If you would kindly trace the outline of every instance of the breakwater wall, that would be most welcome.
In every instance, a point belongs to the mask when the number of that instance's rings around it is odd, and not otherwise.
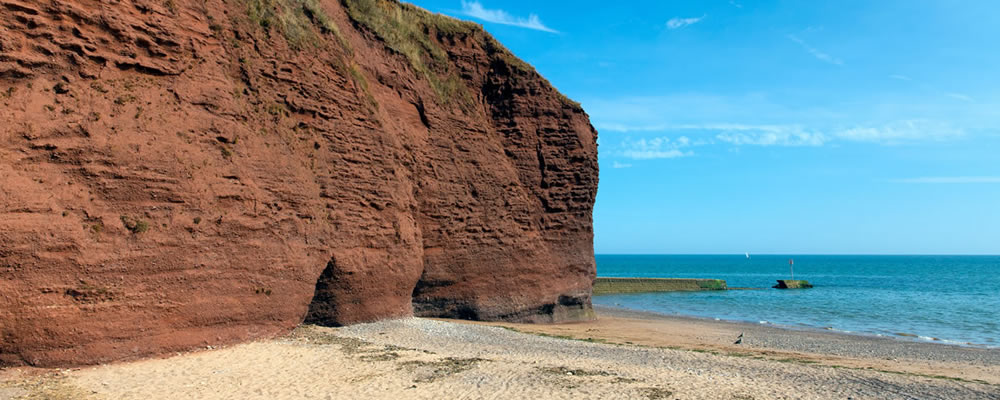
[[[655,278],[621,278],[599,277],[594,280],[593,295],[625,293],[658,292],[681,291],[726,290],[727,286],[725,280],[713,279]]]

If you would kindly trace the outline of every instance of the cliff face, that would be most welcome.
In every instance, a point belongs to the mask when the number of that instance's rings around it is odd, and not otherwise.
[[[386,0],[125,0],[112,4],[95,0],[0,0],[0,366],[98,363],[278,335],[305,321],[336,325],[411,315],[542,322],[589,318],[593,265],[591,212],[597,185],[596,135],[585,113],[478,27]]]

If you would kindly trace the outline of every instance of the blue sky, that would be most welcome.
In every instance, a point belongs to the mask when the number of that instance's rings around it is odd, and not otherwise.
[[[599,133],[601,178],[595,214],[595,250],[599,253],[743,253],[892,254],[1000,254],[1000,54],[995,47],[1000,35],[1000,4],[995,1],[767,1],[733,0],[627,2],[618,7],[605,1],[500,1],[422,0],[413,2],[427,9],[479,23],[567,95],[581,102]]]

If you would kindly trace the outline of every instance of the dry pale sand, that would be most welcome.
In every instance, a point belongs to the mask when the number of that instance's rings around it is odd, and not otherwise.
[[[0,375],[0,398],[109,399],[435,399],[506,399],[510,398],[545,399],[779,399],[878,398],[903,399],[1000,399],[1000,387],[983,383],[815,364],[803,359],[773,359],[769,356],[731,352],[723,348],[711,352],[653,347],[665,332],[644,324],[672,325],[668,322],[606,316],[597,322],[565,325],[516,327],[572,336],[584,331],[592,341],[563,339],[518,332],[509,328],[415,318],[336,328],[305,326],[284,338],[180,355],[173,357],[63,371],[7,370]],[[696,333],[673,331],[689,346],[714,346],[712,337],[732,334],[722,330]],[[598,343],[607,334],[608,340],[650,344],[646,346]],[[638,334],[611,337],[615,327]]]

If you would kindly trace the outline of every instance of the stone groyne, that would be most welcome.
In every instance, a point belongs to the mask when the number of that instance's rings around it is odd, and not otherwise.
[[[725,280],[713,279],[693,279],[671,278],[619,278],[599,277],[594,280],[593,295],[625,293],[660,292],[679,291],[725,290],[727,286]]]

